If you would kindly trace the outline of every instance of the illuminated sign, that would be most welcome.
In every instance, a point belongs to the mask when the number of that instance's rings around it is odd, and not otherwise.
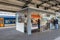
[[[0,11],[0,16],[15,16],[16,13],[8,12],[6,12]]]

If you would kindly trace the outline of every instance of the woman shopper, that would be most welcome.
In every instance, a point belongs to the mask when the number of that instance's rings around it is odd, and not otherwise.
[[[54,20],[53,17],[50,21],[50,29],[54,29]]]

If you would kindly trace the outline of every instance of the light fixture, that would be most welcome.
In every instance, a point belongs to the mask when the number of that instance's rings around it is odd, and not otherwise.
[[[39,8],[39,5],[37,3],[36,8]]]
[[[48,7],[44,7],[45,10],[48,10]]]

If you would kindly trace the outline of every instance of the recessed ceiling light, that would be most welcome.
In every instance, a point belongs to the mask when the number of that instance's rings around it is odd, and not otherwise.
[[[48,7],[44,7],[45,10],[48,10]]]

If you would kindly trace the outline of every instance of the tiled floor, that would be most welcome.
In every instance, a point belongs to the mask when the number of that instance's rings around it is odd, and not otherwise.
[[[4,29],[0,29],[0,40],[55,40],[56,39],[57,40],[57,38],[60,38],[60,29],[58,30],[52,30],[44,32],[40,32],[32,33],[32,35],[28,36],[28,35],[20,32],[16,30],[14,29],[16,28],[6,28]]]

